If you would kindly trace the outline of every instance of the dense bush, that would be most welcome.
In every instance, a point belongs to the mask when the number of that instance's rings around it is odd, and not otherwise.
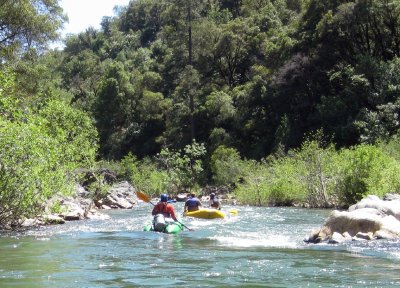
[[[0,157],[1,161],[0,166],[0,225],[11,222],[15,222],[21,218],[33,216],[40,211],[42,203],[52,195],[56,193],[67,193],[72,190],[70,183],[66,177],[67,171],[59,165],[59,159],[62,155],[63,151],[57,140],[47,135],[43,134],[39,127],[32,124],[16,123],[4,121],[0,121]]]
[[[133,154],[129,154],[120,161],[122,170],[120,172],[122,177],[130,182],[134,185],[136,189],[145,193],[148,195],[153,196],[159,195],[162,193],[166,193],[168,184],[166,171],[159,169],[154,161],[148,158],[141,161],[139,161]]]
[[[400,166],[399,162],[392,158],[379,147],[371,145],[360,145],[350,149],[343,149],[340,156],[342,165],[341,177],[337,189],[338,194],[341,200],[347,204],[352,204],[360,200],[365,196],[369,194],[373,194],[381,197],[390,192],[400,192],[400,180],[398,176],[400,173]]]
[[[305,199],[306,204],[312,207],[330,207],[338,203],[338,198],[335,192],[336,186],[338,180],[340,168],[340,164],[337,153],[333,145],[329,145],[326,147],[322,147],[322,141],[314,140],[306,140],[300,149],[294,151],[295,155],[298,179],[304,185],[306,198]]]
[[[204,168],[203,167],[203,156],[207,153],[203,143],[199,143],[193,142],[192,144],[186,145],[183,149],[171,150],[167,148],[162,149],[160,153],[157,156],[157,161],[162,169],[166,172],[167,176],[166,181],[168,191],[173,193],[196,190],[201,182],[203,175]]]
[[[1,101],[0,108],[0,226],[8,224],[18,224],[21,219],[34,216],[41,211],[43,202],[56,193],[67,194],[71,192],[74,182],[74,169],[80,167],[86,167],[94,163],[97,144],[96,133],[90,120],[84,113],[70,107],[66,104],[58,101],[51,101],[47,103],[43,103],[38,111],[32,109],[12,93],[12,79],[3,73],[0,77],[0,87],[8,88],[0,90]]]
[[[255,205],[291,205],[295,203],[312,207],[350,206],[367,195],[372,194],[382,197],[387,193],[400,193],[400,163],[380,147],[372,145],[360,145],[349,149],[335,150],[333,144],[323,148],[316,140],[312,141],[305,141],[301,149],[291,151],[284,157],[264,162],[246,161],[245,169],[241,171],[243,182],[238,184],[235,194],[241,203]]]
[[[210,164],[214,182],[219,185],[230,185],[238,182],[241,170],[241,163],[242,163],[239,152],[236,149],[224,146],[219,146],[213,153],[211,156],[211,164]]]

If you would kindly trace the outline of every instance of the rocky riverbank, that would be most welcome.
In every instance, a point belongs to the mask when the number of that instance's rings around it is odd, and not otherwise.
[[[136,196],[134,187],[126,181],[122,181],[113,184],[107,192],[105,197],[95,201],[91,199],[90,194],[82,185],[76,185],[74,195],[67,197],[56,196],[49,200],[45,208],[43,214],[36,218],[24,220],[21,225],[23,227],[27,227],[54,224],[62,224],[68,221],[73,221],[87,219],[107,219],[109,216],[101,212],[102,210],[115,209],[132,209],[137,202],[138,201]],[[56,207],[57,212],[54,212],[55,208]]]

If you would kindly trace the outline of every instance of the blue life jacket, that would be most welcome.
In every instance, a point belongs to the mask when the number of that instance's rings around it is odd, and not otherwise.
[[[194,197],[192,198],[191,198],[186,201],[186,205],[189,207],[195,207],[199,206],[200,202],[198,198]]]

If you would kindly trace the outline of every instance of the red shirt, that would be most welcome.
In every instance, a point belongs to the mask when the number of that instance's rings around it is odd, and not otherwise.
[[[164,215],[167,218],[171,218],[175,220],[176,221],[178,221],[175,215],[174,208],[172,205],[165,202],[158,202],[154,207],[152,211],[152,215],[160,214],[160,213]]]

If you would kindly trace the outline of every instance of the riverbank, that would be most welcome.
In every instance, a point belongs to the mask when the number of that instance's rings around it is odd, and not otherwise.
[[[111,185],[104,197],[97,200],[93,200],[89,191],[85,189],[82,185],[77,184],[73,194],[67,197],[58,195],[56,195],[47,201],[43,208],[43,213],[34,218],[25,219],[20,221],[17,225],[7,225],[1,228],[1,230],[12,230],[20,228],[25,229],[46,225],[63,224],[69,221],[75,221],[87,219],[108,219],[109,216],[103,213],[104,210],[117,209],[132,209],[135,204],[137,204],[137,200],[134,187],[128,181],[120,181]]]

